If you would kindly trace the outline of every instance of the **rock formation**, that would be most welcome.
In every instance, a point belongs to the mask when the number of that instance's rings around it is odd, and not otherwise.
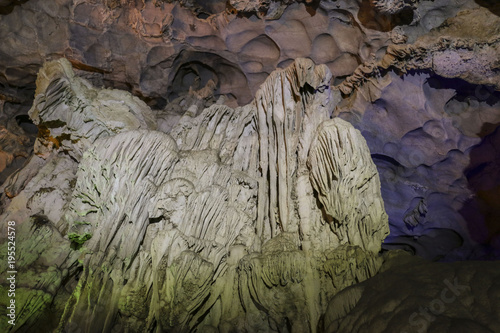
[[[384,332],[388,330],[402,332],[452,332],[461,330],[471,332],[498,332],[500,310],[494,304],[499,293],[498,277],[499,267],[498,262],[435,263],[431,265],[425,261],[409,255],[396,252],[387,256],[379,274],[374,278],[346,289],[334,297],[329,305],[324,318],[323,332],[361,332],[365,331]],[[388,283],[399,293],[394,294],[393,289],[387,288]]]
[[[49,309],[64,281],[71,278],[70,268],[79,269],[78,281],[66,304],[57,331],[67,331],[76,325],[83,332],[123,330],[150,331],[156,328],[165,331],[218,330],[229,331],[236,326],[250,330],[282,330],[291,325],[295,330],[315,332],[328,298],[341,288],[374,275],[381,263],[376,257],[389,230],[381,196],[378,175],[363,136],[348,123],[338,118],[329,119],[339,95],[328,86],[332,75],[326,66],[315,66],[311,60],[298,59],[287,68],[273,73],[257,93],[252,104],[234,109],[217,103],[197,114],[185,113],[168,135],[154,130],[149,109],[120,92],[95,89],[83,79],[76,77],[65,59],[45,64],[39,75],[36,98],[30,114],[36,123],[48,130],[36,140],[45,150],[38,149],[34,158],[47,159],[42,170],[51,167],[52,173],[66,163],[70,169],[78,165],[77,173],[53,181],[49,172],[40,172],[25,181],[27,185],[14,199],[27,196],[30,213],[43,214],[44,226],[65,237],[67,261],[61,263],[62,270],[41,266],[53,273],[41,276],[40,283],[51,284],[54,292],[38,298],[36,310],[30,307],[20,315],[26,328],[35,324],[39,313]],[[43,193],[48,197],[58,191],[57,202],[67,202],[58,211],[42,205],[36,195]],[[41,235],[40,244],[52,249],[49,232]],[[26,294],[38,293],[38,286],[28,284]],[[353,260],[348,269],[338,264],[349,258]],[[34,215],[22,225],[36,225]],[[59,122],[49,127],[57,116]],[[121,104],[115,98],[122,95]],[[70,188],[61,185],[70,182]]]
[[[35,147],[35,153],[40,156],[47,154],[53,149],[60,149],[66,151],[72,157],[78,161],[91,144],[100,137],[141,128],[155,129],[156,125],[154,116],[149,108],[140,100],[123,91],[107,89],[95,89],[86,81],[74,76],[71,65],[68,61],[48,62],[39,73],[35,100],[32,107],[29,111],[29,116],[39,128],[39,133]]]
[[[8,253],[7,221],[16,221],[16,326],[0,319],[1,332],[414,332],[497,331],[499,314],[496,305],[498,264],[428,262],[500,258],[499,192],[500,182],[498,146],[500,142],[499,5],[487,0],[361,0],[353,1],[223,0],[55,1],[0,1],[0,236],[0,252]],[[0,272],[0,309],[10,303],[4,267]]]
[[[487,242],[497,249],[498,227],[493,221],[497,211],[493,206],[485,209],[485,201],[491,200],[497,184],[496,180],[488,184],[472,175],[480,165],[495,165],[496,152],[486,153],[487,147],[497,140],[496,126],[499,120],[499,106],[497,59],[498,17],[483,8],[460,12],[429,33],[418,38],[413,44],[392,45],[381,61],[363,64],[338,87],[348,97],[337,110],[339,116],[355,125],[364,135],[381,175],[382,192],[391,227],[391,235],[384,246],[391,249],[395,244],[421,254],[430,259],[444,255],[435,248],[423,249],[422,244],[428,244],[427,238],[442,239],[446,244],[441,251],[448,248],[448,261],[463,258],[488,258],[492,249],[478,244]],[[405,100],[398,99],[404,91]],[[403,113],[399,110],[415,110]],[[481,51],[474,51],[477,46]]]

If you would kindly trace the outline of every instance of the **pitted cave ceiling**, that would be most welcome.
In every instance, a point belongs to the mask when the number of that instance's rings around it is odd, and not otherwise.
[[[430,261],[492,260],[492,266],[485,269],[491,282],[497,277],[500,252],[500,3],[494,0],[104,0],[0,0],[0,219],[19,222],[19,249],[31,254],[20,261],[20,272],[36,271],[41,278],[19,280],[24,292],[40,295],[20,312],[18,328],[1,323],[0,330],[76,332],[118,331],[143,332],[337,332],[380,332],[405,331],[411,312],[404,306],[382,321],[379,306],[368,304],[382,277],[403,289],[412,266],[420,268],[412,283],[428,290],[415,303],[426,305],[435,297],[428,289],[440,288],[442,279],[459,279],[472,288],[488,288],[499,298],[499,282],[482,285],[477,276],[464,273],[457,262],[443,268],[433,288],[424,277],[434,271],[418,256]],[[486,316],[475,315],[466,326],[475,332],[500,332],[500,310],[485,307]],[[424,326],[431,332],[453,331],[464,315],[449,310]],[[368,307],[378,307],[365,318],[359,313]],[[464,267],[480,270],[478,263],[463,263]],[[46,322],[41,318],[51,312],[59,313]],[[398,299],[408,298],[415,297],[410,290]]]

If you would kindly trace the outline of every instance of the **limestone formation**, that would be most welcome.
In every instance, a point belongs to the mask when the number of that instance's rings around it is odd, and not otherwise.
[[[271,20],[280,18],[285,10],[286,10],[287,6],[296,2],[303,2],[310,3],[312,0],[303,0],[299,1],[293,0],[279,0],[275,1],[263,0],[229,0],[230,10],[239,13],[255,13],[259,16]]]
[[[363,133],[379,171],[382,184],[382,193],[391,228],[391,235],[384,244],[401,244],[401,248],[407,248],[410,239],[441,233],[443,242],[448,239],[450,243],[438,245],[449,250],[448,260],[466,257],[473,258],[484,258],[489,256],[489,246],[482,245],[490,236],[492,243],[496,245],[497,229],[494,222],[497,213],[495,208],[487,208],[486,202],[493,199],[498,176],[491,176],[488,181],[482,175],[481,168],[494,166],[497,156],[493,149],[487,153],[494,142],[498,142],[498,133],[493,126],[486,125],[483,120],[495,125],[499,120],[499,95],[491,87],[470,85],[463,81],[450,80],[425,73],[416,73],[405,76],[404,80],[389,72],[385,77],[371,79],[350,98],[350,102],[337,110],[340,117],[351,122]],[[419,110],[402,115],[396,110]],[[436,246],[429,246],[429,251],[434,254]],[[402,94],[406,95],[404,101],[397,99]],[[470,232],[471,224],[477,232]],[[398,128],[395,132],[388,128]]]
[[[371,0],[375,8],[381,13],[390,15],[399,13],[406,9],[413,9],[416,7],[416,3],[420,0]]]
[[[498,265],[477,262],[435,263],[471,259],[498,259],[500,255],[500,155],[499,5],[490,0],[361,0],[357,1],[228,0],[110,0],[0,1],[0,253],[10,252],[6,221],[16,221],[16,326],[0,319],[0,332],[393,332],[453,332],[460,331],[495,332],[498,327]],[[0,309],[9,305],[7,273],[3,266],[0,270]]]
[[[311,170],[311,180],[330,222],[332,230],[339,238],[348,243],[375,252],[379,252],[381,240],[388,234],[387,217],[381,197],[377,197],[380,187],[377,171],[364,140],[359,131],[354,129],[350,124],[340,119],[336,118],[330,121],[325,121],[319,126],[317,135],[313,142],[309,156],[309,163]],[[352,195],[357,192],[360,195]],[[359,157],[354,159],[353,155]]]
[[[128,90],[145,99],[150,106],[160,110],[176,98],[188,93],[190,86],[195,90],[203,88],[210,79],[216,82],[216,99],[222,95],[240,105],[248,104],[269,74],[277,68],[284,68],[300,57],[309,57],[319,64],[326,64],[336,76],[350,75],[360,63],[371,59],[372,53],[381,57],[390,42],[386,33],[365,28],[358,19],[359,4],[339,3],[328,1],[200,1],[94,1],[58,0],[49,6],[35,0],[16,7],[7,15],[0,15],[0,28],[3,36],[10,36],[0,47],[0,95],[30,103],[37,73],[45,61],[65,57],[89,80],[99,86]],[[262,15],[263,19],[256,19],[255,13]],[[194,86],[198,79],[199,87]]]
[[[54,148],[63,151],[78,160],[94,141],[100,137],[141,128],[155,129],[156,125],[154,116],[151,111],[141,100],[122,91],[106,89],[95,89],[85,80],[75,76],[70,63],[64,59],[46,63],[39,73],[35,95],[35,100],[29,114],[33,121],[39,128],[39,133],[35,147],[35,154],[42,156],[48,156]]]
[[[465,257],[474,258],[485,258],[492,255],[490,245],[483,246],[486,241],[496,249],[498,242],[498,228],[493,221],[499,212],[493,207],[486,208],[494,196],[497,176],[491,176],[489,185],[481,175],[481,165],[495,165],[496,153],[486,151],[497,138],[496,126],[499,113],[498,75],[496,59],[498,17],[484,7],[463,11],[411,44],[390,46],[382,60],[363,64],[338,87],[348,97],[337,111],[339,116],[353,124],[362,131],[381,174],[382,192],[391,227],[391,237],[386,240],[386,248],[393,248],[391,244],[398,244],[414,253],[419,252],[429,259],[442,257],[444,251],[449,251],[447,261]],[[446,242],[440,250],[430,247],[428,256],[422,247],[430,235],[435,240],[439,238]],[[420,110],[415,112],[401,112],[397,110]],[[409,241],[413,237],[423,241]],[[398,97],[404,95],[404,102]]]
[[[425,223],[425,216],[427,212],[427,206],[424,198],[418,197],[413,199],[414,207],[408,209],[405,215],[403,220],[406,225],[410,228],[414,227],[420,224]]]
[[[380,70],[394,68],[404,72],[431,69],[434,73],[447,78],[460,78],[474,84],[490,86],[496,90],[500,90],[500,77],[498,73],[498,51],[500,43],[498,27],[500,21],[498,16],[490,14],[487,9],[479,8],[478,9],[462,11],[455,17],[449,19],[440,26],[423,36],[419,37],[415,43],[389,46],[387,53],[379,62],[370,61],[361,65],[355,70],[354,74],[345,80],[338,88],[344,93],[350,94],[368,78],[373,78],[380,74]]]
[[[49,63],[40,74],[37,98],[30,112],[37,123],[44,125],[58,112],[68,120],[59,127],[86,142],[88,149],[75,139],[65,142],[66,149],[48,151],[42,170],[28,179],[17,196],[28,198],[28,211],[48,216],[43,222],[66,237],[64,271],[54,271],[60,282],[53,283],[55,291],[38,303],[39,311],[26,313],[25,326],[35,325],[40,312],[48,311],[63,280],[71,277],[69,267],[82,267],[59,322],[57,331],[71,331],[76,325],[83,332],[124,330],[139,331],[184,331],[217,329],[228,332],[233,327],[267,331],[282,330],[291,325],[297,330],[314,332],[330,297],[346,286],[374,275],[381,263],[375,258],[388,231],[377,173],[364,140],[352,126],[340,119],[328,120],[339,97],[329,86],[331,74],[326,66],[315,66],[310,60],[297,59],[290,67],[274,72],[249,105],[235,109],[216,103],[197,114],[196,97],[193,112],[186,112],[167,134],[149,129],[137,129],[148,112],[132,108],[126,113],[121,104],[108,102],[109,94],[101,94],[83,80],[73,77],[67,62]],[[42,194],[64,204],[48,208],[40,198]],[[102,115],[104,107],[117,116],[111,125]],[[91,131],[83,131],[72,122],[87,123]],[[41,283],[50,283],[54,275],[40,278]],[[65,165],[74,171],[66,174],[59,170]],[[37,292],[36,286],[28,286],[28,294]],[[53,248],[46,238],[41,238],[45,247]],[[50,180],[50,174],[60,174],[59,180]],[[332,185],[339,178],[342,185]]]

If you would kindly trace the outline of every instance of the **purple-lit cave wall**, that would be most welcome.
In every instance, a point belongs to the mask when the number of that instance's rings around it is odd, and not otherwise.
[[[500,94],[488,86],[470,84],[463,80],[443,78],[430,72],[414,72],[399,76],[391,72],[386,75],[391,79],[380,79],[380,95],[371,103],[367,103],[364,96],[359,96],[347,113],[340,109],[340,116],[350,121],[361,130],[367,141],[380,174],[382,185],[382,193],[389,219],[392,234],[385,240],[384,249],[403,248],[427,258],[445,260],[491,258],[498,257],[499,213],[499,148]]]

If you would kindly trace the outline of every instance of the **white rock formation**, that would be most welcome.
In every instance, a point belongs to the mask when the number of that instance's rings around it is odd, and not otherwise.
[[[399,13],[406,9],[415,9],[416,5],[419,0],[371,0],[375,8],[381,13],[386,15],[390,15]]]
[[[323,122],[319,127],[309,155],[309,161],[312,183],[324,208],[326,214],[330,219],[330,224],[333,232],[338,235],[341,242],[359,246],[362,248],[377,253],[380,249],[381,241],[389,232],[383,201],[379,195],[380,183],[377,170],[371,158],[369,150],[364,139],[359,131],[353,128],[351,124],[338,118]]]
[[[154,115],[144,102],[127,92],[117,90],[93,88],[88,81],[76,76],[69,61],[62,58],[57,61],[48,62],[43,66],[38,75],[35,99],[29,113],[33,121],[39,128],[39,135],[35,147],[35,153],[41,156],[49,156],[52,149],[61,149],[79,161],[81,156],[97,138],[141,128],[156,129],[156,121]]]
[[[365,142],[358,131],[343,120],[329,118],[339,98],[329,85],[332,75],[326,66],[315,66],[311,60],[298,59],[288,68],[274,72],[257,93],[253,103],[235,109],[216,103],[198,113],[198,98],[168,134],[154,130],[149,110],[133,99],[122,105],[115,100],[122,93],[96,89],[73,75],[66,61],[49,63],[39,77],[39,89],[31,114],[39,125],[53,124],[55,117],[65,120],[50,127],[45,138],[58,138],[59,150],[45,150],[46,161],[36,155],[33,162],[45,165],[39,173],[25,178],[27,184],[18,196],[28,198],[29,214],[43,212],[50,227],[66,236],[74,252],[66,240],[68,260],[61,265],[67,269],[49,277],[59,276],[56,291],[67,278],[73,281],[73,292],[60,319],[58,331],[70,331],[77,326],[82,332],[141,331],[157,330],[181,332],[218,330],[226,333],[235,328],[257,331],[285,330],[289,327],[298,332],[314,332],[331,296],[345,287],[368,278],[377,272],[380,262],[376,256],[388,231],[388,223],[381,199],[378,176]],[[60,206],[48,207],[38,196],[43,192]],[[39,307],[47,309],[56,295],[50,294]],[[35,313],[26,312],[26,323],[36,322]],[[83,267],[76,276],[70,274],[70,267]],[[59,171],[65,166],[74,171],[67,173]],[[42,242],[50,247],[48,236]],[[60,174],[55,180],[50,174]]]

